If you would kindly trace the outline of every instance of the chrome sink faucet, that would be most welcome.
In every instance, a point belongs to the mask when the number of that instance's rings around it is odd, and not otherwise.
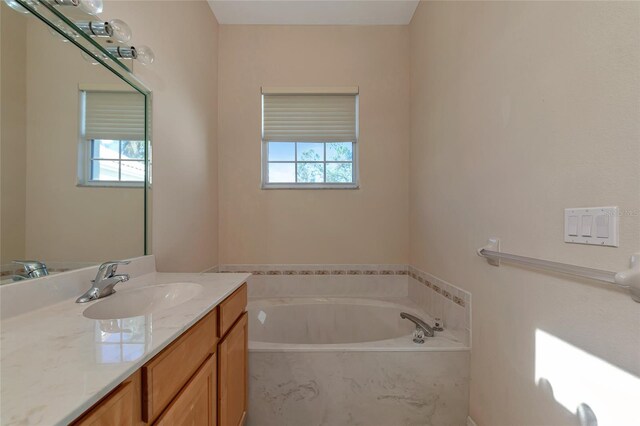
[[[75,301],[78,303],[83,303],[102,298],[115,293],[114,286],[121,282],[125,282],[129,280],[129,274],[122,274],[116,275],[118,265],[126,265],[130,263],[130,261],[109,261],[100,265],[95,279],[91,281],[92,283],[92,287]]]
[[[403,319],[406,319],[412,322],[416,325],[416,331],[414,332],[414,336],[413,341],[420,344],[424,343],[424,336],[431,337],[435,337],[434,329],[421,319],[405,312],[401,312],[399,316]]]
[[[47,267],[45,263],[35,260],[15,260],[11,263],[22,265],[24,272],[23,274],[17,274],[13,276],[13,280],[17,281],[26,279],[37,278],[49,275]]]

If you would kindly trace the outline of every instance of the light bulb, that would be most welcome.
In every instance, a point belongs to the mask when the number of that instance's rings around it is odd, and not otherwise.
[[[131,30],[129,26],[123,21],[118,19],[115,19],[108,22],[109,31],[111,36],[116,40],[122,43],[129,41],[131,37]]]
[[[12,9],[18,12],[25,14],[29,14],[29,11],[21,5],[21,4],[14,0],[4,0],[5,3]]]
[[[151,64],[154,60],[155,56],[151,48],[147,46],[140,46],[135,48],[136,53],[135,58],[143,64],[147,65]]]
[[[79,8],[85,12],[91,15],[96,15],[103,12],[103,0],[79,0]]]

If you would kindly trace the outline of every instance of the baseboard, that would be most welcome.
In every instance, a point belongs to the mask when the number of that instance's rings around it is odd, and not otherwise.
[[[467,418],[466,426],[477,426],[477,425],[473,419],[469,416]]]

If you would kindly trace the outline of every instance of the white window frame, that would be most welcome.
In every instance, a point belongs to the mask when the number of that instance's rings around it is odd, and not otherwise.
[[[359,94],[355,94],[355,112],[356,116],[355,125],[355,139],[351,141],[346,140],[338,141],[331,140],[321,141],[316,140],[312,141],[308,141],[302,140],[293,142],[276,140],[269,140],[262,138],[261,145],[261,189],[267,190],[274,189],[291,189],[295,190],[314,189],[346,189],[351,190],[360,188],[359,175]],[[295,170],[295,177],[297,181],[297,163],[313,163],[324,164],[324,176],[326,181],[326,168],[327,164],[352,163],[352,182],[345,183],[339,182],[329,182],[316,183],[298,182],[276,183],[268,182],[269,163],[294,164]],[[290,161],[269,161],[269,142],[289,142],[295,144],[294,160]],[[324,143],[324,161],[298,161],[297,148],[298,143]],[[352,147],[353,161],[327,161],[326,152],[328,143],[334,143],[336,142],[347,143],[352,142]],[[261,134],[264,127],[264,94],[261,94],[261,113],[262,117],[261,126]],[[298,88],[289,92],[293,94],[303,94],[308,93],[305,88]]]
[[[79,137],[77,167],[77,187],[129,188],[133,188],[137,189],[145,187],[145,181],[124,181],[120,180],[116,181],[108,181],[104,180],[100,181],[91,179],[92,155],[92,144],[94,140],[85,138],[84,129],[85,106],[83,92],[99,91],[110,92],[133,92],[127,88],[123,88],[121,85],[109,84],[89,84],[91,85],[80,84],[78,88],[78,101]],[[149,147],[146,141],[142,141],[148,150]],[[147,173],[146,168],[151,166],[148,163],[145,167],[145,173]],[[120,162],[120,159],[106,159]],[[132,161],[145,161],[145,159]],[[120,166],[119,172],[122,172]],[[118,155],[121,156],[121,151]]]
[[[91,177],[92,170],[91,170],[93,158],[92,157],[92,144],[95,139],[85,139],[80,141],[79,152],[79,173],[77,186],[82,187],[138,188],[144,187],[145,183],[144,181],[111,180],[92,180]],[[121,174],[121,166],[123,161],[135,161],[144,163],[144,159],[140,160],[123,160],[120,158],[116,159],[103,159],[109,161],[119,161],[119,174]],[[120,149],[119,156],[121,157],[121,147],[118,148]],[[127,141],[121,140],[120,144]]]

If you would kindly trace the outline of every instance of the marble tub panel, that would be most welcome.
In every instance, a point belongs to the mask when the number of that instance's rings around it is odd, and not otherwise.
[[[352,425],[375,426],[444,425],[449,426],[464,425],[468,414],[469,370],[469,352],[318,352],[296,353],[286,352],[250,353],[249,407],[248,426],[333,426]]]

